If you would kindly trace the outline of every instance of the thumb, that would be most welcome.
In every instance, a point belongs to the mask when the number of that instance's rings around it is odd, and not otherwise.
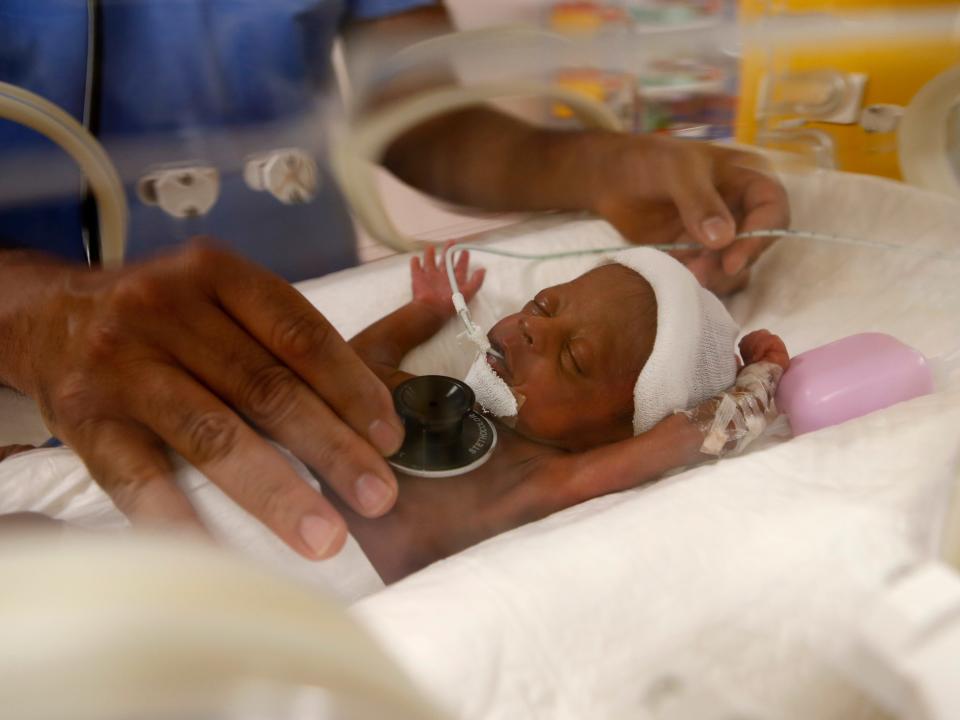
[[[715,186],[709,167],[703,163],[682,163],[669,186],[671,198],[675,204],[688,234],[707,248],[716,249],[725,247],[733,242],[736,232],[736,224],[729,210]]]

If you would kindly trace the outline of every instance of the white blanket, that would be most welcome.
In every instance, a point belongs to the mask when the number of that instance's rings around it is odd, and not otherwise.
[[[421,683],[458,718],[721,718],[739,711],[746,717],[842,719],[883,717],[881,712],[847,680],[848,645],[861,611],[894,571],[935,551],[945,497],[955,477],[960,436],[960,394],[954,390],[908,403],[838,427],[680,474],[650,486],[586,504],[492,540],[422,572],[362,602],[355,608]],[[795,353],[857,331],[886,331],[934,356],[960,345],[958,264],[937,262],[920,255],[812,245],[787,240],[770,252],[757,268],[752,288],[731,305],[746,330],[766,326],[782,334]],[[877,179],[825,173],[790,181],[796,227],[956,252],[960,207],[947,200]],[[537,286],[546,263],[507,271],[488,259],[503,295],[518,278],[527,290]],[[567,226],[558,244],[569,246],[598,230]],[[541,249],[557,246],[547,237],[523,240]],[[570,275],[583,269],[571,262]]]
[[[956,391],[918,400],[839,427],[782,444],[769,443],[745,457],[698,468],[641,489],[591,502],[499,537],[430,568],[362,602],[356,609],[413,675],[456,716],[474,718],[709,717],[681,710],[703,700],[716,709],[726,703],[776,718],[874,718],[878,711],[852,689],[839,669],[857,610],[897,567],[932,551],[941,502],[955,464],[960,430],[960,400]],[[917,255],[817,246],[786,240],[769,252],[757,267],[752,288],[732,302],[732,311],[747,330],[765,326],[782,334],[793,353],[861,330],[883,330],[933,356],[960,344],[957,317],[960,300],[955,264],[937,263]],[[953,247],[960,205],[906,187],[870,178],[825,173],[789,181],[796,227],[940,249]],[[405,259],[388,260],[300,286],[347,337],[410,297]],[[576,276],[594,263],[589,259],[528,263],[476,256],[490,271],[474,315],[483,326],[518,306],[538,288]],[[617,243],[616,235],[602,222],[569,222],[557,229],[552,221],[502,233],[513,248],[540,252]],[[405,364],[413,371],[462,375],[470,360],[452,324]],[[97,492],[88,483],[75,492]]]
[[[226,546],[279,572],[321,589],[347,603],[382,589],[383,583],[355,540],[349,537],[343,550],[334,558],[321,562],[308,561],[290,549],[252,516],[232,501],[196,469],[175,457],[176,481],[196,509],[208,530]],[[0,515],[15,512],[35,512],[62,520],[71,527],[102,532],[126,532],[130,524],[95,482],[74,452],[65,448],[36,450],[18,455],[0,463]],[[291,465],[304,480],[315,487],[317,483],[304,465],[288,455]]]

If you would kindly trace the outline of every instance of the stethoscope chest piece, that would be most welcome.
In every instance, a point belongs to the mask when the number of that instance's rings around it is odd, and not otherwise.
[[[405,425],[405,440],[400,450],[389,459],[390,465],[410,475],[435,478],[451,477],[469,472],[483,465],[491,456],[497,442],[496,428],[488,419],[473,409],[475,398],[471,387],[458,380],[440,375],[417,376],[395,387],[393,395],[396,408]]]

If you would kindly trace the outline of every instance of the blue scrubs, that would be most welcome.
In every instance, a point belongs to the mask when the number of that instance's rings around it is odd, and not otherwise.
[[[126,180],[131,213],[127,258],[134,261],[197,235],[208,235],[293,281],[348,267],[356,262],[352,226],[343,201],[324,165],[325,117],[331,95],[330,49],[336,33],[345,20],[373,18],[434,3],[429,0],[99,0],[101,58],[97,98],[88,98],[88,0],[0,0],[0,80],[27,88],[55,102],[81,121],[91,108],[98,108],[99,137]],[[34,247],[82,262],[86,258],[81,218],[82,182],[71,161],[51,143],[30,130],[0,120],[0,246]],[[216,167],[220,174],[220,196],[209,214],[179,220],[137,198],[135,181],[153,169],[171,165]],[[311,202],[285,206],[268,193],[250,191],[242,179],[244,162],[254,154],[290,147],[305,149],[316,155],[321,168],[320,191]]]

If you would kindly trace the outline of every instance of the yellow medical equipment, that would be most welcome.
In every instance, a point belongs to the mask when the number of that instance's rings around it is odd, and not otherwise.
[[[741,21],[749,26],[787,17],[835,16],[837,22],[856,24],[858,16],[875,18],[888,11],[917,12],[956,10],[957,24],[936,38],[900,33],[894,19],[888,37],[858,40],[836,39],[779,46],[747,46],[743,51],[736,138],[739,142],[804,153],[820,166],[901,179],[903,175],[898,157],[897,129],[903,110],[925,84],[960,61],[960,3],[956,0],[740,0]]]

